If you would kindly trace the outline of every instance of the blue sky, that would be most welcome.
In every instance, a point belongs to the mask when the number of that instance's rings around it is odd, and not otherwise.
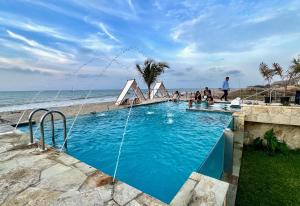
[[[145,58],[149,57],[159,61],[167,61],[171,67],[161,78],[169,88],[220,87],[224,76],[231,76],[231,87],[245,86],[264,83],[258,72],[258,65],[262,60],[269,64],[276,62],[287,68],[292,58],[300,54],[300,0],[294,0],[183,0],[179,1],[169,0],[112,0],[106,1],[89,0],[85,1],[75,0],[54,0],[50,1],[22,0],[0,0],[0,90],[25,90],[64,89],[105,89],[110,88],[117,89],[122,87],[127,79],[136,78],[143,84],[135,69],[135,64],[143,62]],[[80,67],[88,62],[84,67]]]

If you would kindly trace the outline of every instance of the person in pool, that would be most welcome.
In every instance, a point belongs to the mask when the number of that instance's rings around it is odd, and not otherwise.
[[[175,93],[173,95],[172,99],[175,103],[176,102],[180,99],[180,95],[179,91],[175,91]]]
[[[209,105],[213,105],[214,103],[214,101],[212,95],[209,95],[206,100],[208,104]]]
[[[206,101],[208,96],[212,96],[210,88],[209,90],[208,87],[205,87],[204,94],[203,98],[204,96],[204,101],[205,99]]]
[[[198,90],[195,94],[194,98],[195,102],[199,103],[200,101],[201,103],[202,97],[201,99],[201,94]]]
[[[191,108],[192,108],[193,104],[193,100],[191,98],[188,102],[188,107]]]
[[[211,95],[211,91],[212,90],[208,89],[208,87],[205,87],[204,94],[204,96],[208,96]]]

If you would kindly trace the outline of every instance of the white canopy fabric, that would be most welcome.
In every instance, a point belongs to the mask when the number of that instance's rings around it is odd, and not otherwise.
[[[140,101],[145,101],[145,98],[143,94],[137,84],[135,80],[134,79],[132,80],[127,80],[127,82],[121,93],[118,98],[115,104],[118,105],[120,105],[123,101],[126,96],[126,95],[130,89],[132,89],[137,97],[138,97]]]
[[[155,96],[159,91],[163,97],[169,97],[169,95],[163,83],[164,82],[157,82],[154,87],[152,91],[151,90],[150,99],[154,99]]]

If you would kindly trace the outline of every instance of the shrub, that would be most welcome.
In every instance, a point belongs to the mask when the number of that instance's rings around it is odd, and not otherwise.
[[[271,153],[275,153],[276,149],[278,146],[278,141],[275,135],[274,130],[273,128],[269,130],[264,134],[264,139],[268,140],[267,141],[267,150]]]
[[[266,147],[267,151],[271,154],[274,154],[275,152],[279,152],[283,154],[287,154],[289,151],[289,149],[285,142],[280,142],[275,135],[274,129],[273,128],[269,130],[264,134],[264,138],[266,141]],[[261,137],[256,137],[258,138],[254,139],[253,144],[252,144],[256,150],[259,150],[264,148],[263,143],[263,139],[259,138]]]
[[[263,148],[263,140],[259,137],[258,137],[254,139],[253,144],[255,150],[259,150]]]

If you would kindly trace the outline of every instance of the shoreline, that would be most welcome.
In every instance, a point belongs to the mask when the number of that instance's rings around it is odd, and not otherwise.
[[[17,124],[21,116],[23,115],[22,120],[21,118],[20,123],[27,122],[28,122],[28,120],[29,114],[35,109],[27,109],[23,110],[10,111],[0,112],[0,123],[11,124],[9,125]],[[116,106],[113,101],[109,101],[111,102],[88,103],[83,105],[83,106],[81,110],[80,115],[88,114],[94,112],[101,112],[109,110],[111,110],[119,108],[125,108],[128,106]],[[78,104],[74,105],[64,106],[50,107],[46,109],[53,110],[57,110],[61,112],[67,117],[75,116],[81,108],[81,104]],[[41,112],[39,112],[34,115],[34,120],[39,120],[42,116],[45,113]]]
[[[78,115],[83,115],[92,113],[97,112],[101,112],[118,109],[126,108],[130,106],[131,105],[115,105],[115,101],[109,101],[109,102],[87,103],[82,105],[80,104],[66,106],[50,107],[46,107],[47,109],[52,110],[56,110],[61,112],[67,117],[65,118],[71,117],[77,115],[78,112],[81,108],[80,114]],[[18,122],[18,120],[20,124],[28,122],[28,120],[29,114],[37,108],[33,109],[21,110],[12,111],[0,112],[0,124],[12,125],[16,125]],[[146,101],[140,104],[132,105],[134,106],[138,106],[148,104],[158,103],[167,100],[163,98],[156,98],[158,99],[150,100]],[[44,113],[45,112],[37,112],[34,116],[33,121],[36,121],[40,119]],[[22,119],[20,121],[19,121],[20,117],[23,115]],[[58,119],[60,118],[56,116],[55,116],[53,117]]]

